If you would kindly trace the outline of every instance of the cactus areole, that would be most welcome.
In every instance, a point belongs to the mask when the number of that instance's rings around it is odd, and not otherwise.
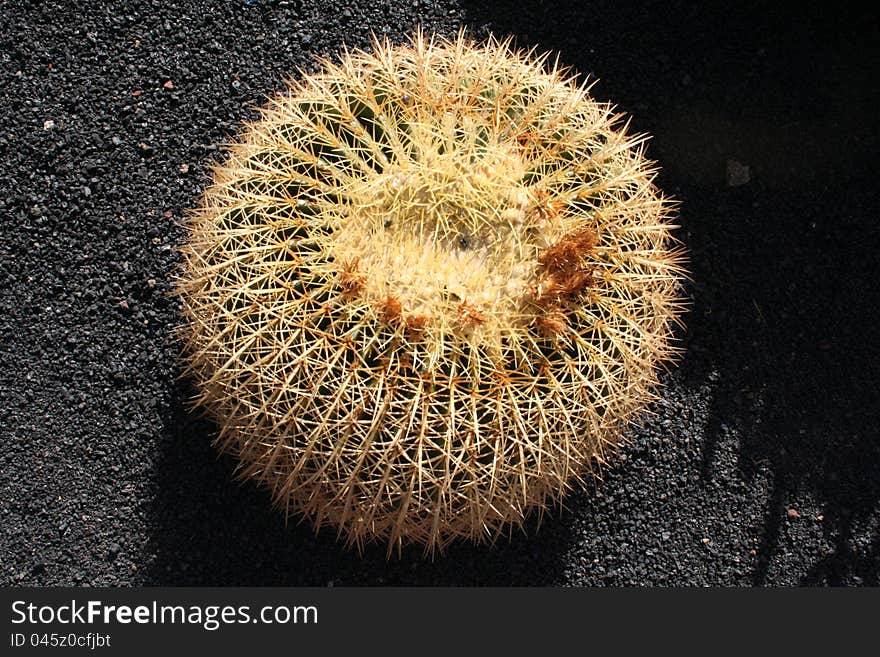
[[[187,368],[199,391],[197,400],[218,422],[217,447],[237,457],[241,476],[262,482],[285,511],[331,526],[357,547],[376,539],[393,551],[414,543],[433,553],[457,537],[490,541],[555,501],[594,472],[620,442],[625,423],[654,396],[658,365],[676,355],[672,329],[681,316],[682,253],[671,233],[672,204],[653,184],[655,168],[644,156],[644,136],[630,136],[611,106],[592,99],[589,88],[538,55],[513,50],[507,42],[436,38],[417,33],[406,46],[375,42],[372,52],[352,52],[295,81],[242,130],[190,218],[176,290],[183,305]]]

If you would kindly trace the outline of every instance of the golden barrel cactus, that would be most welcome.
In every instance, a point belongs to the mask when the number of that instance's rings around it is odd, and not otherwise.
[[[382,540],[391,552],[413,542],[434,553],[456,537],[489,541],[562,496],[606,459],[631,415],[653,397],[658,365],[675,354],[672,328],[681,315],[682,254],[670,232],[671,204],[651,182],[656,171],[643,155],[644,136],[629,136],[618,115],[545,57],[517,51],[507,42],[435,38],[418,33],[406,46],[375,42],[373,51],[349,53],[292,83],[241,131],[189,220],[176,289],[183,306],[187,369],[200,391],[196,402],[217,418],[219,449],[238,458],[241,476],[263,482],[283,509],[335,527],[353,544]]]

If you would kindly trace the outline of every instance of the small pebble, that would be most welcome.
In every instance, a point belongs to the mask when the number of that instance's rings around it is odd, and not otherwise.
[[[738,161],[730,159],[726,164],[727,187],[736,187],[744,185],[750,182],[750,171],[749,166]]]

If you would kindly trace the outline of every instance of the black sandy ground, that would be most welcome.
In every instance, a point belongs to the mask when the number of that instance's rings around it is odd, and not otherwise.
[[[840,7],[787,12],[776,3],[735,3],[716,13],[702,3],[662,2],[623,10],[618,2],[433,2],[163,1],[119,3],[5,2],[0,5],[0,509],[0,584],[12,585],[550,584],[555,585],[877,585],[880,577],[880,445],[878,441],[878,234],[878,20],[871,13],[854,14]],[[659,184],[682,203],[679,234],[691,250],[693,281],[684,359],[672,370],[655,418],[632,430],[632,442],[602,481],[568,498],[566,508],[491,548],[459,544],[433,563],[410,551],[388,564],[380,547],[358,556],[339,547],[331,531],[314,536],[308,524],[286,526],[262,490],[231,482],[232,466],[209,447],[214,428],[187,413],[168,331],[178,322],[175,304],[166,297],[183,212],[195,203],[218,147],[296,67],[311,67],[311,56],[368,44],[370,31],[401,40],[417,23],[450,36],[463,25],[476,34],[516,35],[519,45],[559,50],[563,62],[599,79],[593,94],[634,115],[633,129],[654,134],[648,154],[663,166]]]

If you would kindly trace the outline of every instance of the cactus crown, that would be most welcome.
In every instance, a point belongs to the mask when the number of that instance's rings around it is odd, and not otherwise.
[[[335,526],[357,545],[376,537],[387,542],[389,550],[418,542],[433,552],[454,538],[492,539],[534,507],[541,508],[602,462],[630,415],[651,398],[658,363],[673,356],[672,325],[681,315],[682,254],[670,236],[671,203],[653,185],[654,170],[643,154],[644,136],[629,136],[618,115],[543,56],[514,51],[507,42],[427,38],[420,32],[404,47],[376,42],[372,53],[354,52],[290,83],[288,92],[272,100],[229,151],[191,220],[177,290],[183,303],[189,371],[201,389],[198,402],[218,417],[220,448],[239,457],[242,476],[263,481],[284,508]]]

